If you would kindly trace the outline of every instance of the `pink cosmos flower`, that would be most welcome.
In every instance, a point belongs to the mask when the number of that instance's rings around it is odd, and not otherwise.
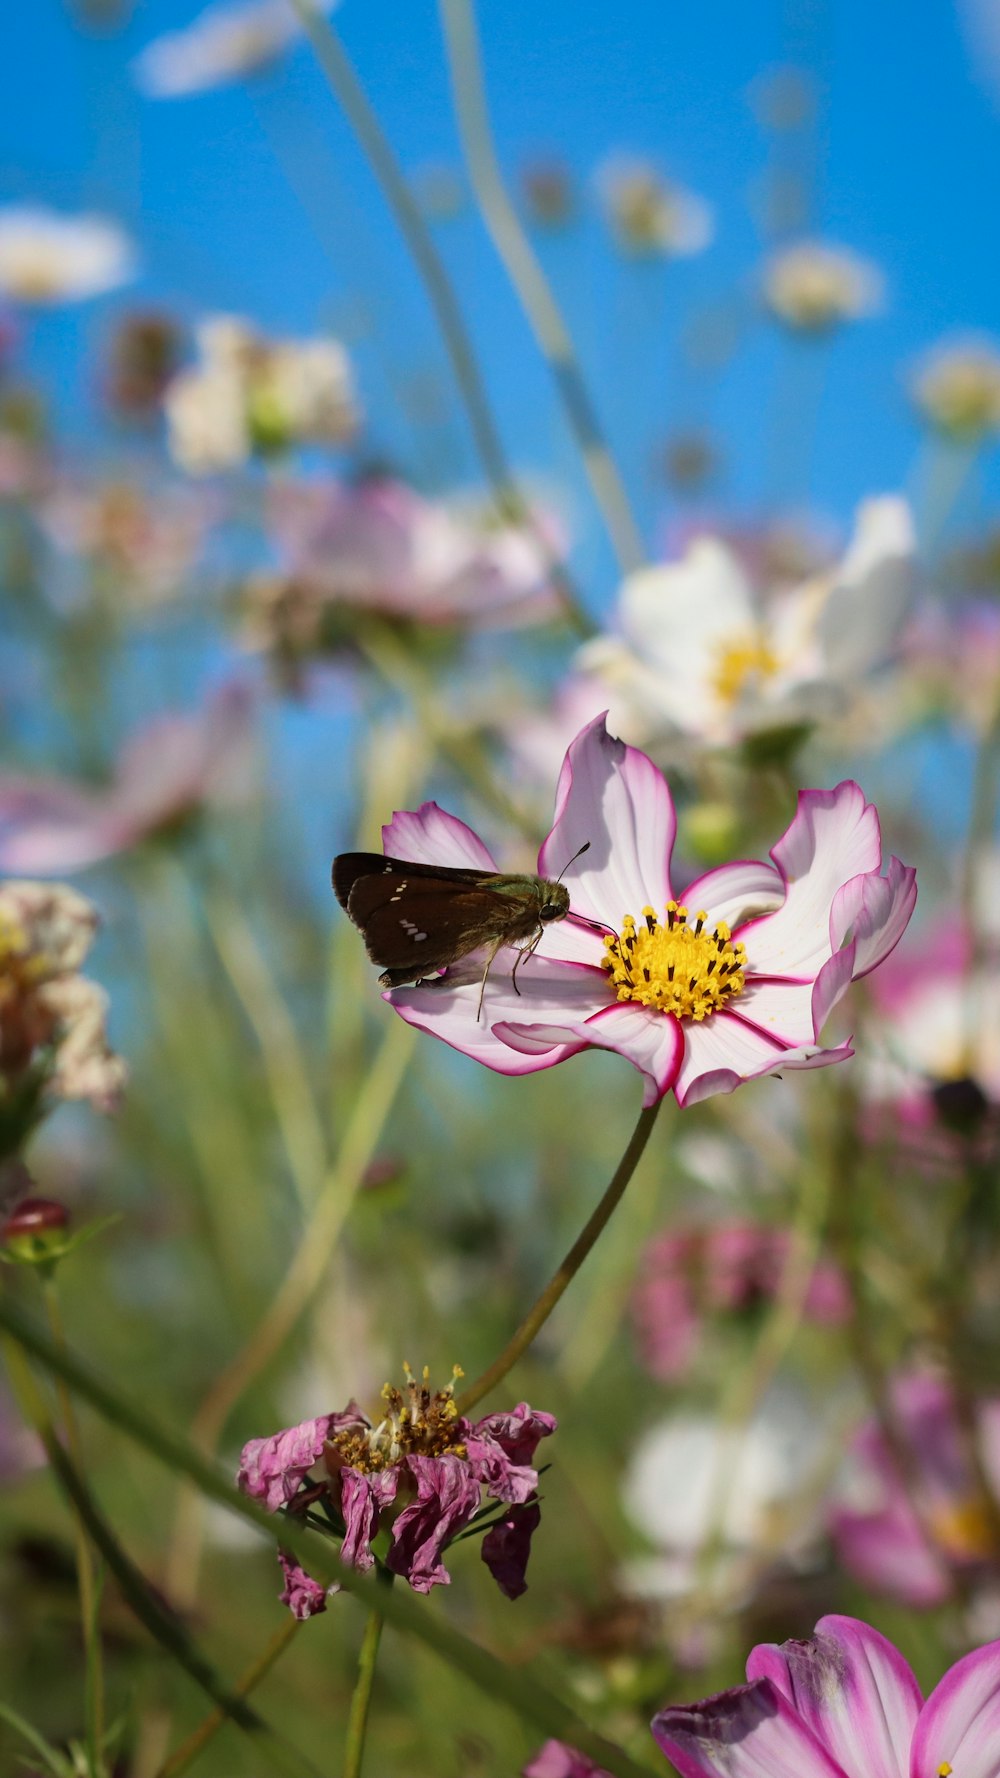
[[[880,1016],[880,1028],[871,1036],[871,1063],[865,1074],[865,1091],[872,1101],[893,1101],[903,1121],[923,1127],[933,1121],[935,1106],[947,1121],[951,1100],[959,1111],[966,1098],[971,1109],[1000,1105],[1000,981],[994,931],[982,957],[976,957],[968,929],[957,919],[940,919],[921,933],[919,945],[902,945],[873,985],[873,1003]]]
[[[246,686],[231,684],[221,689],[204,711],[193,715],[168,715],[155,718],[129,740],[120,757],[115,777],[107,788],[98,791],[72,781],[7,773],[0,775],[0,870],[47,876],[77,871],[128,849],[181,821],[203,805],[239,801],[250,792],[253,755],[252,695]]]
[[[997,1778],[1000,1741],[1000,1642],[991,1642],[956,1662],[924,1702],[913,1673],[897,1649],[875,1629],[854,1618],[832,1614],[820,1620],[811,1638],[756,1646],[747,1663],[748,1683],[689,1706],[667,1708],[653,1720],[653,1735],[681,1778],[952,1778]]]
[[[898,1429],[912,1455],[913,1476],[906,1488],[876,1420],[862,1426],[850,1450],[840,1501],[831,1511],[830,1524],[841,1561],[864,1585],[914,1608],[933,1608],[953,1596],[956,1573],[972,1579],[986,1571],[995,1554],[989,1519],[965,1446],[953,1397],[944,1380],[923,1372],[896,1378],[891,1395]],[[1000,1498],[1000,1397],[979,1403],[977,1414],[983,1461],[989,1478]],[[915,1489],[919,1516],[910,1501]]]
[[[521,1402],[512,1412],[490,1414],[474,1423],[457,1414],[452,1385],[435,1393],[408,1372],[406,1392],[385,1385],[382,1417],[374,1426],[353,1400],[343,1412],[326,1415],[245,1445],[237,1478],[239,1489],[271,1511],[299,1509],[324,1499],[343,1522],[342,1560],[365,1572],[375,1564],[372,1543],[383,1523],[391,1526],[392,1544],[384,1562],[420,1593],[451,1581],[442,1559],[444,1549],[480,1512],[484,1500],[502,1503],[482,1541],[482,1557],[508,1599],[523,1594],[531,1539],[540,1517],[536,1491],[539,1477],[533,1463],[539,1442],[556,1430],[556,1419]],[[324,1591],[291,1558],[281,1555],[286,1585],[281,1600],[304,1619],[326,1608]]]
[[[633,1319],[643,1363],[656,1379],[667,1382],[684,1374],[695,1354],[706,1320],[720,1313],[739,1313],[775,1296],[786,1263],[791,1239],[788,1230],[735,1220],[677,1230],[667,1230],[650,1243],[643,1255],[632,1303]],[[820,1260],[812,1272],[803,1306],[805,1318],[827,1324],[845,1321],[851,1310],[844,1277],[831,1262]]]
[[[530,1763],[523,1768],[522,1778],[610,1778],[605,1770],[596,1766],[585,1756],[561,1741],[549,1739]]]
[[[647,1106],[672,1089],[682,1106],[764,1075],[840,1061],[853,1053],[849,1044],[823,1049],[820,1029],[852,980],[874,969],[893,948],[908,923],[916,898],[915,873],[893,857],[883,877],[879,819],[855,782],[800,793],[797,816],[771,851],[771,863],[740,860],[700,875],[675,898],[670,871],[676,820],[669,788],[649,757],[608,735],[603,716],[586,725],[568,750],[559,781],[554,825],[539,854],[539,871],[548,879],[562,875],[570,894],[570,916],[546,925],[527,954],[501,950],[488,974],[480,1013],[484,957],[465,958],[437,979],[386,992],[401,1017],[501,1073],[520,1074],[552,1066],[590,1046],[616,1050],[641,1071]],[[385,853],[405,860],[493,872],[498,868],[482,841],[465,824],[430,802],[414,813],[397,813],[383,831]]]

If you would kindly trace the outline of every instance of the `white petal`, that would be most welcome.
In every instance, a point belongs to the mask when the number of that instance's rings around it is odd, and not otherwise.
[[[743,1080],[753,1077],[779,1061],[783,1052],[781,1044],[732,1014],[724,1011],[714,1014],[699,1024],[687,1019],[683,1023],[685,1053],[675,1085],[675,1093],[681,1105],[692,1103],[718,1092],[730,1092]]]
[[[867,872],[878,872],[881,864],[881,839],[876,811],[853,781],[846,781],[830,791],[808,790],[800,793],[796,816],[771,853],[788,886],[782,907],[739,930],[738,937],[746,944],[748,963],[755,973],[782,976],[814,976],[831,954],[831,912],[836,894],[853,878]]]
[[[755,860],[738,860],[711,870],[689,884],[680,898],[691,913],[704,909],[708,916],[708,925],[716,925],[722,920],[733,929],[749,920],[780,907],[784,899],[785,889],[783,877],[775,865]]]
[[[498,867],[483,842],[465,823],[443,810],[433,801],[427,801],[416,811],[397,811],[382,830],[383,846],[386,854],[412,863],[437,864],[450,868],[479,869],[495,873]]]

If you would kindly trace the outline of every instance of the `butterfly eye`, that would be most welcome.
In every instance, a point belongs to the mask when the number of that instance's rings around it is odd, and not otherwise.
[[[559,918],[564,914],[565,910],[557,904],[553,903],[547,903],[540,908],[538,917],[543,924]]]

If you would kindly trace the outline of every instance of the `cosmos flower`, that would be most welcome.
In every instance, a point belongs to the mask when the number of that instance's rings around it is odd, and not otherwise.
[[[603,717],[584,728],[568,750],[558,786],[555,823],[539,854],[539,872],[550,880],[562,872],[570,897],[570,916],[545,925],[528,955],[501,949],[482,988],[483,956],[463,959],[438,980],[387,991],[401,1017],[500,1072],[518,1074],[552,1066],[591,1046],[616,1050],[642,1073],[647,1106],[672,1089],[683,1106],[763,1075],[840,1061],[853,1053],[849,1045],[824,1049],[820,1029],[854,978],[866,974],[888,955],[907,925],[916,897],[915,873],[893,858],[884,878],[878,816],[855,783],[800,793],[797,814],[766,862],[739,861],[702,874],[676,898],[669,878],[676,819],[668,786],[649,758],[608,735]],[[385,851],[396,858],[494,872],[498,868],[481,840],[463,823],[428,802],[418,812],[397,814],[383,832]]]
[[[141,609],[160,604],[181,592],[187,577],[198,562],[217,507],[205,490],[187,484],[147,488],[135,479],[93,481],[60,479],[34,507],[39,526],[61,557],[46,580],[46,594],[58,608],[77,606],[95,597]]]
[[[535,1757],[523,1769],[521,1778],[610,1778],[605,1770],[596,1766],[585,1756],[558,1740],[550,1739],[543,1746]]]
[[[869,1100],[893,1103],[904,1121],[923,1127],[933,1120],[934,1108],[947,1114],[950,1096],[960,1106],[963,1087],[971,1105],[1000,1105],[1000,981],[996,956],[996,931],[983,924],[990,941],[977,958],[969,935],[959,920],[938,920],[921,934],[920,947],[904,947],[889,963],[885,976],[873,980],[872,1001],[877,1018],[868,1035],[863,1087]]]
[[[40,206],[16,205],[0,208],[0,296],[25,305],[52,306],[93,297],[119,287],[135,276],[136,260],[132,244],[117,223],[94,215],[66,216]]]
[[[344,625],[354,611],[400,622],[484,627],[540,621],[554,613],[556,600],[545,543],[528,526],[506,521],[489,522],[488,515],[426,500],[399,481],[372,476],[357,483],[309,484],[275,490],[271,526],[288,564],[279,575],[257,577],[248,588],[246,634],[251,644],[290,658],[323,653],[345,640]]]
[[[612,232],[624,252],[639,257],[686,257],[698,254],[709,246],[714,236],[713,210],[704,200],[665,177],[653,163],[637,157],[612,156],[599,171],[597,185]]]
[[[949,1669],[925,1702],[907,1662],[884,1636],[860,1620],[833,1614],[820,1619],[811,1638],[756,1646],[747,1663],[748,1683],[689,1706],[667,1708],[653,1720],[653,1735],[682,1778],[914,1778],[995,1778],[1000,1727],[1000,1641],[971,1652]]]
[[[694,1360],[706,1323],[718,1315],[744,1312],[776,1296],[792,1242],[788,1229],[732,1219],[682,1229],[668,1229],[649,1244],[641,1258],[632,1300],[632,1314],[642,1361],[652,1375],[663,1382],[682,1376]],[[811,1272],[802,1307],[802,1317],[827,1324],[845,1320],[849,1312],[849,1298],[843,1277],[831,1262],[820,1260]]]
[[[131,63],[136,86],[147,98],[168,99],[200,93],[257,73],[272,65],[302,33],[302,25],[290,0],[223,0],[202,10],[185,28],[165,34],[151,41]],[[316,0],[317,11],[330,12],[336,0]]]
[[[892,1404],[898,1433],[911,1454],[912,1468],[905,1487],[879,1424],[873,1419],[861,1426],[848,1454],[837,1499],[830,1510],[830,1526],[843,1566],[865,1586],[913,1608],[932,1608],[954,1596],[956,1574],[968,1581],[988,1575],[996,1554],[987,1506],[982,1499],[962,1433],[955,1401],[943,1378],[916,1371],[893,1379]],[[1000,1490],[1000,1397],[978,1403],[977,1417],[983,1461],[993,1490]]]
[[[442,1559],[444,1548],[476,1518],[486,1501],[500,1503],[481,1544],[482,1556],[505,1596],[516,1599],[526,1588],[525,1575],[532,1535],[540,1519],[534,1458],[539,1442],[557,1429],[555,1419],[522,1403],[511,1412],[490,1414],[473,1423],[458,1414],[453,1384],[432,1394],[425,1373],[419,1382],[406,1367],[405,1391],[386,1384],[375,1424],[352,1402],[343,1410],[245,1445],[237,1478],[240,1489],[271,1511],[292,1510],[324,1498],[343,1522],[342,1560],[365,1572],[375,1564],[372,1543],[382,1525],[392,1528],[386,1566],[420,1593],[451,1581]],[[298,1617],[308,1617],[325,1608],[325,1594],[294,1561],[281,1557],[287,1587],[282,1598]]]
[[[12,773],[0,774],[0,869],[45,875],[76,871],[124,851],[181,822],[205,804],[223,804],[244,799],[252,787],[253,743],[251,695],[245,686],[231,684],[221,689],[200,714],[158,716],[135,733],[122,751],[114,779],[103,792],[60,778],[33,778]]]
[[[864,676],[884,665],[899,644],[916,589],[914,530],[909,510],[901,498],[887,497],[862,503],[850,545],[837,567],[776,591],[758,587],[735,551],[713,535],[695,536],[680,561],[651,566],[627,576],[619,592],[616,632],[586,643],[576,658],[577,675],[593,679],[595,696],[606,694],[614,720],[625,717],[631,738],[649,740],[672,733],[724,746],[761,732],[809,726],[846,708]]]
[[[203,322],[197,331],[199,363],[177,375],[168,385],[164,397],[170,449],[177,464],[191,474],[209,474],[240,467],[255,454],[266,458],[303,445],[342,445],[352,437],[358,421],[350,362],[342,346],[334,339],[270,340],[236,317],[217,316]]]
[[[872,316],[880,311],[884,303],[885,286],[882,274],[874,264],[849,249],[821,242],[803,241],[775,252],[766,263],[762,275],[762,295],[765,305],[779,322],[796,332],[813,335],[827,334],[848,322]]]
[[[1000,432],[1000,347],[989,337],[975,335],[943,342],[929,353],[915,371],[910,384],[911,396],[918,413],[936,430],[959,442],[976,443]]]
[[[97,914],[92,904],[64,885],[10,879],[0,887],[0,1159],[12,1155],[49,1105],[57,1099],[87,1100],[102,1111],[114,1110],[125,1080],[125,1066],[109,1047],[105,1029],[107,999],[101,988],[78,972],[97,930]]]

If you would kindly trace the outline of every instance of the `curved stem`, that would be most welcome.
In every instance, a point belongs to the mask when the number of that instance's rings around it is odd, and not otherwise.
[[[435,313],[469,421],[482,466],[502,506],[531,526],[545,555],[567,618],[581,635],[592,635],[594,627],[582,608],[564,569],[555,561],[512,477],[456,293],[399,163],[336,32],[314,0],[291,0],[323,73],[368,160],[400,228]]]
[[[504,185],[492,139],[472,0],[440,0],[439,8],[449,62],[455,108],[467,166],[483,219],[527,316],[540,349],[549,364],[595,498],[624,574],[643,566],[647,555],[625,488],[598,421],[568,329]]]
[[[642,1109],[624,1154],[600,1202],[564,1259],[500,1355],[457,1400],[459,1413],[465,1414],[504,1379],[533,1341],[591,1251],[625,1192],[648,1142],[660,1105],[659,1101]]]
[[[378,1652],[384,1619],[378,1611],[372,1611],[366,1624],[359,1657],[358,1672],[349,1712],[343,1768],[343,1778],[361,1778],[365,1743]],[[378,1572],[382,1584],[391,1585],[393,1576]]]
[[[157,1778],[178,1778],[228,1720],[225,1711],[216,1707],[184,1741],[157,1771]],[[262,1653],[240,1678],[232,1692],[232,1698],[246,1699],[263,1679],[288,1647],[300,1628],[300,1621],[290,1616],[281,1629],[275,1633]]]

